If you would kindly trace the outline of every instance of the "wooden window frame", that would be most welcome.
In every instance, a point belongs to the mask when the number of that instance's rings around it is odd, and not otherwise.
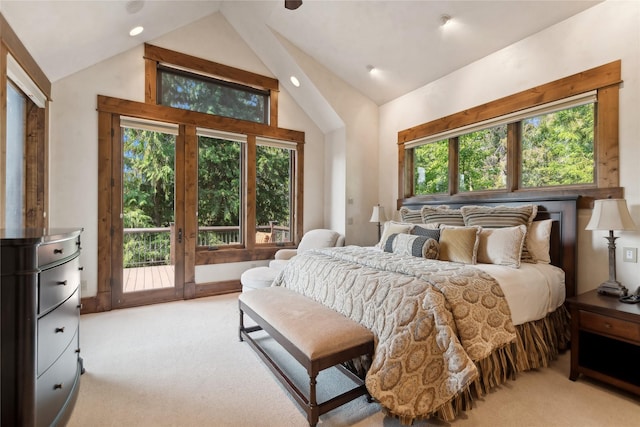
[[[269,121],[268,125],[278,127],[278,102],[279,84],[278,80],[272,78],[185,54],[144,43],[145,72],[145,103],[158,104],[157,93],[157,74],[158,66],[163,64],[176,66],[191,72],[201,73],[205,76],[209,76],[232,83],[237,83],[263,91],[269,91]]]
[[[531,193],[567,195],[573,194],[582,196],[579,200],[579,207],[589,207],[592,199],[611,197],[622,197],[623,190],[619,186],[619,154],[618,140],[619,108],[619,87],[621,83],[621,61],[618,60],[481,105],[398,132],[398,192],[397,209],[406,203],[415,203],[430,201],[472,198],[477,198],[479,194],[489,194],[495,198],[510,198],[524,192]],[[448,195],[413,195],[413,171],[412,158],[406,154],[405,144],[450,130],[496,118],[510,113],[556,101],[593,90],[597,92],[597,112],[595,120],[594,149],[595,171],[595,183],[587,185],[520,189],[520,163],[519,130],[516,122],[509,124],[507,154],[507,189],[467,193],[458,193],[457,170],[457,138],[450,138],[449,164],[450,184]]]
[[[48,219],[46,213],[48,201],[48,131],[49,101],[51,97],[51,83],[35,61],[2,15],[0,13],[0,88],[0,154],[0,163],[5,162],[6,156],[7,95],[6,91],[7,79],[7,54],[11,54],[31,79],[46,97],[45,108],[40,108],[27,97],[27,104],[24,177],[25,181],[23,213],[24,228],[42,229],[48,227]],[[5,199],[6,172],[4,166],[0,171],[0,204],[4,205]],[[5,225],[4,209],[0,215],[0,229]]]

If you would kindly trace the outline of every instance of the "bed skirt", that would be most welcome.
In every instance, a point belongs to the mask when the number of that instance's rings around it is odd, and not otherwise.
[[[510,379],[515,380],[517,373],[548,366],[551,361],[557,359],[559,353],[568,349],[570,340],[570,316],[567,308],[563,305],[543,319],[516,326],[517,334],[516,342],[499,349],[486,358],[476,362],[479,372],[479,376],[470,386],[447,403],[436,409],[430,416],[449,422],[454,420],[460,412],[472,409],[473,398],[485,396],[489,391]],[[414,419],[405,419],[399,417],[402,424],[409,425],[413,423]]]

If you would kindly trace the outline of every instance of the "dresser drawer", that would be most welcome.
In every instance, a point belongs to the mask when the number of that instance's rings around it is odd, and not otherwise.
[[[78,337],[77,330],[72,341],[53,365],[41,376],[36,380],[36,398],[37,402],[36,421],[36,426],[50,426],[56,417],[70,395],[76,383],[76,378],[79,374],[79,366],[77,348],[77,343]]]
[[[37,376],[41,375],[59,357],[62,352],[69,344],[77,331],[79,323],[79,305],[78,290],[70,298],[57,308],[39,319],[37,333],[38,337],[37,352]]]
[[[580,321],[580,328],[592,331],[593,332],[624,339],[632,341],[640,345],[640,324],[627,321],[581,310],[579,313]]]
[[[79,269],[79,258],[77,257],[67,262],[52,269],[43,271],[40,275],[39,282],[38,314],[43,314],[65,300],[79,288],[81,277],[81,273]]]
[[[38,263],[40,267],[65,259],[73,255],[80,250],[79,241],[78,239],[67,239],[41,244],[38,248]]]

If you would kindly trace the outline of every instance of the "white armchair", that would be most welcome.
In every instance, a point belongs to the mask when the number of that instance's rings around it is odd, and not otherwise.
[[[335,231],[327,229],[313,229],[304,234],[297,248],[298,249],[281,249],[275,253],[275,259],[269,263],[269,267],[278,270],[282,270],[290,258],[298,254],[311,249],[345,246],[345,237],[341,234]]]
[[[265,266],[252,268],[244,272],[241,276],[241,281],[244,291],[257,288],[270,286],[277,275],[291,258],[296,255],[310,249],[330,247],[344,246],[345,242],[344,236],[336,231],[325,229],[316,229],[305,233],[300,242],[297,249],[282,249],[276,252],[275,259],[271,261],[268,267]]]

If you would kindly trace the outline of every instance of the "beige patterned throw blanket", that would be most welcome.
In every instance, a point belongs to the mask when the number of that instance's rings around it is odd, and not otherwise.
[[[376,338],[376,350],[365,382],[370,393],[389,413],[400,418],[403,423],[432,416],[467,390],[478,376],[477,363],[491,361],[497,350],[505,348],[517,339],[509,308],[501,290],[495,279],[478,269],[460,264],[399,255],[354,246],[308,251],[293,258],[273,284],[290,288],[326,305],[372,330]]]

